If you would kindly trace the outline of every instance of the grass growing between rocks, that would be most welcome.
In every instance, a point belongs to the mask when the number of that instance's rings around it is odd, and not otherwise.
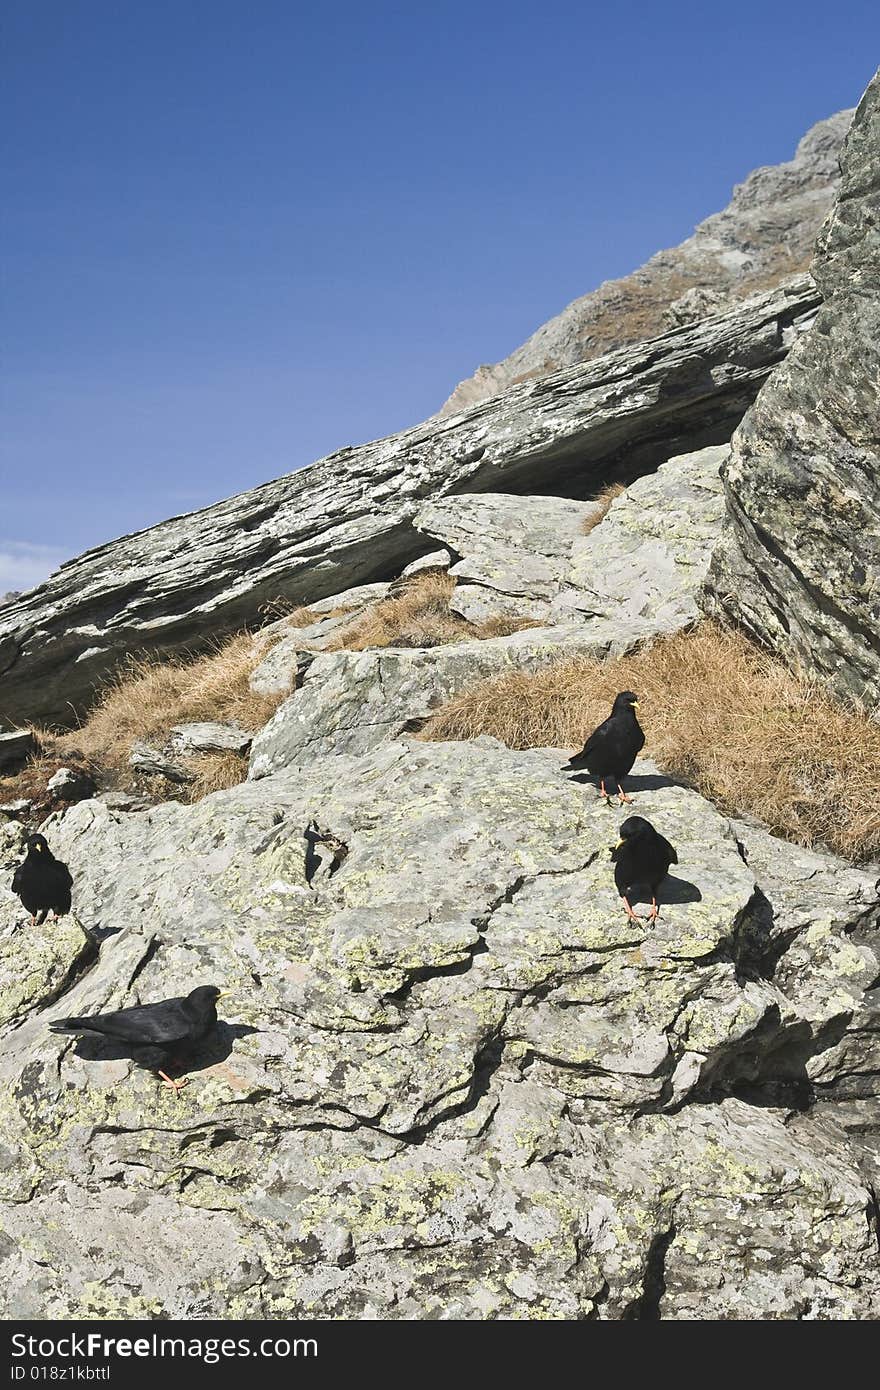
[[[161,747],[174,724],[205,720],[236,723],[248,730],[257,730],[271,717],[283,697],[258,695],[249,688],[248,677],[268,649],[256,646],[251,634],[243,631],[197,656],[170,658],[140,658],[130,660],[104,690],[96,706],[78,729],[60,734],[34,728],[42,753],[18,773],[0,779],[0,802],[13,801],[23,797],[42,807],[45,784],[59,766],[84,767],[104,786],[133,784],[134,778],[128,760],[133,744],[140,739]],[[149,779],[144,786],[185,801],[195,801],[212,791],[239,784],[247,774],[247,757],[226,751],[173,760],[184,763],[194,780],[163,789],[161,779]]]
[[[456,586],[455,578],[443,572],[431,571],[414,577],[402,585],[397,593],[375,604],[365,612],[358,623],[328,649],[359,651],[379,647],[429,648],[460,641],[506,636],[524,628],[541,625],[532,620],[503,617],[492,618],[480,624],[469,623],[450,609],[450,602]]]
[[[470,739],[488,733],[513,748],[552,746],[576,749],[608,711],[616,692],[635,689],[641,700],[639,716],[646,733],[645,755],[653,758],[664,771],[689,783],[728,814],[749,813],[764,821],[773,832],[804,845],[824,844],[855,863],[880,856],[880,724],[861,710],[837,701],[816,680],[789,668],[748,641],[743,635],[707,622],[628,657],[602,663],[580,658],[530,673],[513,672],[481,682],[448,702],[431,717],[419,737],[431,740]]]
[[[614,500],[626,491],[625,485],[618,483],[611,483],[602,489],[593,500],[597,505],[597,510],[584,519],[581,529],[583,534],[589,534],[605,518]]]
[[[211,720],[236,723],[247,729],[257,729],[272,715],[279,699],[256,694],[249,688],[248,677],[262,654],[256,655],[251,634],[240,633],[195,658],[131,659],[108,687],[84,724],[74,734],[66,735],[86,757],[98,758],[106,767],[126,763],[134,740],[164,739],[173,725],[190,721]]]

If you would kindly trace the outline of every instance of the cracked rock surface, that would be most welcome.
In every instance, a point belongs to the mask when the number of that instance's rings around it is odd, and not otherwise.
[[[92,799],[51,818],[49,843],[75,870],[74,913],[101,949],[90,961],[58,936],[60,997],[35,978],[5,1009],[0,1068],[0,1252],[5,1317],[253,1316],[519,1318],[873,1318],[880,1312],[875,1161],[870,1137],[880,1132],[880,1050],[868,1024],[879,968],[876,876],[783,844],[756,827],[728,821],[700,797],[639,762],[631,782],[637,805],[680,849],[658,924],[628,923],[615,892],[608,852],[626,810],[606,809],[591,786],[563,777],[560,750],[515,752],[484,738],[471,743],[418,744],[406,740],[276,773],[198,802],[120,814]],[[47,1033],[49,1019],[165,997],[199,981],[233,989],[216,1036],[194,1062],[189,1087],[176,1099],[126,1056]],[[0,895],[0,943],[26,931],[16,899]]]
[[[880,177],[880,72],[876,74],[858,108],[841,157],[841,194],[820,234],[812,270],[826,300],[811,332],[798,341],[784,367],[774,373],[738,429],[724,473],[730,522],[711,569],[712,607],[756,634],[759,640],[827,681],[841,696],[858,698],[873,710],[880,685],[880,229],[877,224]]]

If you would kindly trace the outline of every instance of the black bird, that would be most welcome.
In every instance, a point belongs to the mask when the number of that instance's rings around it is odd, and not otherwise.
[[[87,1034],[125,1044],[131,1049],[152,1048],[168,1056],[163,1065],[174,1065],[173,1059],[202,1041],[217,1023],[216,1002],[227,993],[214,986],[202,986],[193,990],[185,997],[176,997],[163,1001],[90,1016],[66,1018],[49,1023],[50,1031],[60,1034]],[[161,1067],[156,1069],[164,1084],[177,1092],[187,1084],[186,1078],[174,1082]]]
[[[607,803],[610,799],[605,788],[605,780],[610,777],[615,780],[620,804],[629,803],[633,800],[624,793],[621,779],[629,773],[639,752],[645,744],[645,735],[638,722],[635,711],[638,707],[638,698],[632,691],[624,691],[615,697],[610,717],[598,726],[587,740],[581,753],[575,755],[562,770],[567,771],[585,770],[600,779],[600,793]]]
[[[611,852],[615,865],[615,882],[629,918],[634,921],[641,921],[631,906],[630,898],[638,895],[639,890],[650,890],[652,907],[648,922],[654,922],[658,916],[657,892],[671,865],[678,863],[676,850],[647,820],[639,816],[629,816],[620,827],[620,839]]]
[[[26,838],[27,854],[23,862],[16,867],[12,882],[12,889],[19,897],[24,907],[31,915],[32,925],[42,923],[51,909],[56,919],[71,910],[71,892],[73,880],[67,865],[54,857],[43,834],[31,834]]]

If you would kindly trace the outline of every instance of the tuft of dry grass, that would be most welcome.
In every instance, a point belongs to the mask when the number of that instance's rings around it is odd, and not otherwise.
[[[259,607],[258,611],[263,621],[275,621],[284,618],[289,626],[296,627],[305,627],[317,620],[309,607],[296,604],[293,600],[278,596],[268,600]]]
[[[776,833],[804,845],[823,844],[856,863],[880,855],[880,814],[876,794],[880,783],[880,723],[860,708],[835,700],[821,684],[751,644],[742,634],[705,622],[689,632],[677,634],[633,655],[604,663],[581,659],[549,666],[532,674],[515,672],[487,680],[456,696],[430,718],[419,737],[436,740],[469,739],[488,733],[514,748],[549,746],[578,749],[607,712],[617,691],[631,688],[640,695],[640,718],[646,733],[646,752],[669,774],[687,781],[728,814],[747,813],[759,817]]]
[[[455,578],[442,571],[429,571],[414,576],[403,585],[398,593],[371,606],[353,628],[338,640],[331,649],[361,650],[386,647],[428,648],[459,641],[509,635],[526,627],[540,625],[531,620],[496,616],[480,624],[469,623],[450,609],[450,600],[456,586]]]
[[[627,490],[622,483],[611,483],[606,486],[592,499],[597,505],[597,509],[583,520],[581,529],[583,534],[589,534],[606,516],[614,500]]]
[[[204,753],[187,760],[187,770],[193,774],[193,781],[182,789],[177,788],[174,795],[190,803],[198,801],[208,794],[238,785],[246,779],[248,768],[248,756],[227,750],[222,752]]]

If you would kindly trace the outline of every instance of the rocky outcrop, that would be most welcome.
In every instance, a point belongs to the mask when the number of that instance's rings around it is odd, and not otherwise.
[[[596,503],[577,503],[565,498],[531,497],[488,493],[449,497],[429,504],[414,517],[415,527],[444,542],[461,558],[448,570],[458,581],[449,607],[474,624],[499,614],[538,619],[546,618],[570,562],[572,549],[587,519],[596,511]]]
[[[699,617],[699,602],[722,526],[724,506],[720,469],[729,452],[726,445],[676,457],[653,474],[636,481],[614,502],[602,522],[587,535],[575,541],[567,570],[549,611],[555,621],[572,621],[576,615],[591,620],[598,615],[621,626],[651,624],[652,635],[668,634],[690,625]]]
[[[450,498],[421,510],[417,525],[447,540],[463,556],[450,571],[461,579],[450,606],[474,621],[499,613],[540,616],[547,624],[503,638],[466,641],[428,649],[385,649],[310,655],[296,629],[271,651],[252,678],[260,690],[298,688],[254,739],[250,776],[260,777],[287,766],[338,753],[362,753],[423,723],[431,712],[467,686],[507,670],[531,670],[566,658],[619,656],[650,640],[690,626],[699,615],[698,603],[725,512],[719,472],[727,448],[715,447],[667,461],[656,473],[632,485],[587,536],[581,531],[595,504],[553,499],[484,496]]]
[[[849,109],[818,123],[803,137],[791,162],[757,169],[735,188],[729,207],[702,222],[691,237],[677,247],[657,253],[645,265],[624,278],[606,282],[573,303],[541,327],[525,343],[500,363],[480,367],[472,377],[460,383],[439,413],[451,414],[501,393],[519,382],[543,376],[564,367],[594,359],[608,352],[727,309],[738,299],[765,289],[808,265],[818,230],[833,201],[838,183],[838,155],[853,114]]]
[[[773,374],[737,432],[725,474],[730,528],[712,569],[713,609],[732,616],[768,645],[826,679],[839,692],[875,705],[880,687],[880,239],[877,210],[880,197],[880,73],[860,104],[845,146],[840,198],[819,239],[813,272],[826,300],[812,331],[799,342],[784,366]]]
[[[0,1016],[6,1016],[0,1064],[1,1309],[6,1317],[688,1318],[876,1318],[880,1309],[876,1199],[880,1051],[865,1026],[877,973],[877,903],[872,876],[783,845],[755,827],[731,824],[699,797],[639,763],[632,779],[638,806],[680,849],[657,926],[627,922],[614,889],[608,853],[623,815],[559,772],[560,750],[513,752],[485,738],[473,744],[391,743],[360,758],[337,757],[183,805],[117,815],[99,801],[82,802],[46,827],[53,847],[75,870],[74,914],[53,938],[45,969],[22,976],[20,906],[0,887]],[[176,1099],[119,1052],[48,1033],[51,1018],[172,995],[200,980],[232,988],[217,1035],[196,1060],[188,1089]],[[861,1083],[859,1126],[835,1119],[855,1071]],[[77,919],[100,946],[99,959],[83,957]]]
[[[445,421],[435,420],[373,444],[341,451],[315,465],[207,509],[112,543],[68,563],[43,585],[0,611],[0,718],[65,721],[90,701],[96,685],[130,652],[194,649],[256,619],[260,606],[279,598],[309,604],[353,585],[395,577],[406,564],[437,545],[414,528],[413,519],[426,503],[451,494],[496,491],[587,496],[611,477],[637,477],[677,452],[726,441],[767,375],[813,316],[819,301],[811,280],[802,276],[779,290],[739,305],[729,313],[512,390],[502,398]]]

